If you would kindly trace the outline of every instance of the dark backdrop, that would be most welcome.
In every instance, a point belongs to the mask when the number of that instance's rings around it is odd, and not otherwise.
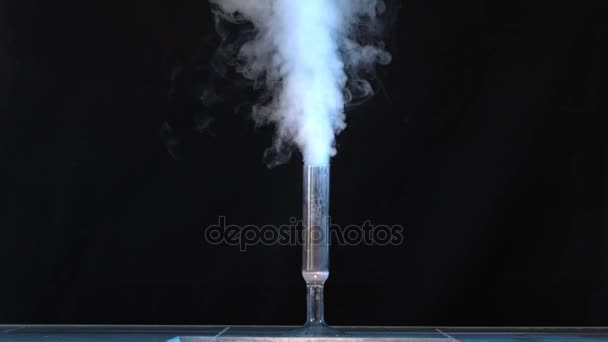
[[[251,247],[246,254],[231,246],[211,246],[204,242],[204,229],[224,214],[232,224],[282,224],[301,213],[301,161],[297,155],[286,165],[267,170],[261,155],[272,139],[272,128],[256,129],[244,110],[232,110],[243,102],[243,95],[228,96],[209,109],[198,101],[209,76],[214,40],[207,1],[77,1],[5,0],[0,2],[0,95],[3,209],[0,238],[0,323],[301,324],[306,310],[298,247]],[[379,94],[372,100],[349,111],[347,130],[338,139],[340,154],[333,160],[332,221],[344,225],[368,221],[405,226],[405,243],[397,247],[333,247],[332,274],[326,290],[328,322],[338,325],[608,325],[608,274],[606,98],[601,89],[607,75],[605,1],[498,1],[406,0],[388,41],[395,63],[380,70]],[[212,83],[229,95],[231,84],[212,77]]]

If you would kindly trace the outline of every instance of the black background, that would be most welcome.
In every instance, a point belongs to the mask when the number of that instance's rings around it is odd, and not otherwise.
[[[234,247],[204,244],[204,229],[224,214],[234,224],[284,224],[301,212],[301,160],[297,155],[286,165],[268,170],[261,157],[272,138],[272,128],[256,129],[244,110],[232,111],[243,99],[229,97],[210,110],[197,103],[207,76],[214,42],[207,1],[57,1],[21,0],[0,2],[0,94],[3,207],[0,241],[0,323],[23,323],[301,324],[305,313],[304,284],[299,271],[299,247],[252,247],[244,254]],[[359,224],[366,220],[405,226],[405,243],[398,247],[333,247],[332,272],[326,291],[327,322],[339,325],[608,325],[608,242],[605,117],[606,37],[605,0],[576,2],[407,0],[403,4],[387,44],[395,56],[392,65],[379,71],[383,84],[376,98],[349,111],[347,130],[339,138],[339,154],[332,163],[332,217],[340,225]]]

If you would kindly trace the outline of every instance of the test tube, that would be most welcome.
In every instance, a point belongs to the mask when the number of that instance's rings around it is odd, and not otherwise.
[[[307,319],[305,327],[322,330],[327,327],[324,321],[324,301],[323,297],[324,285],[329,275],[329,241],[330,237],[329,224],[329,204],[330,170],[329,165],[304,165],[303,193],[303,245],[302,274],[307,286]]]

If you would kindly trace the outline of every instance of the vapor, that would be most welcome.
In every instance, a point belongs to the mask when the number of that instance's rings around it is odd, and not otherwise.
[[[382,15],[386,7],[382,0],[209,0],[215,7],[216,20],[251,26],[238,50],[235,66],[242,75],[253,82],[256,89],[265,91],[259,103],[252,107],[253,117],[258,124],[273,124],[277,131],[272,148],[267,153],[278,156],[295,144],[300,150],[307,165],[326,165],[336,153],[335,136],[346,128],[345,115],[345,105],[354,99],[368,97],[374,92],[367,78],[372,74],[375,64],[390,64],[391,57],[380,40],[382,28]]]

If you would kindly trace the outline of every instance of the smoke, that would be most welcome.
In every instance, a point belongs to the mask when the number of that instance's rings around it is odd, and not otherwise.
[[[391,57],[380,41],[382,26],[381,18],[386,9],[384,0],[209,0],[215,7],[216,22],[219,29],[222,22],[245,25],[246,29],[236,44],[227,44],[222,47],[238,52],[233,64],[239,73],[253,82],[254,88],[263,92],[259,102],[252,108],[253,118],[259,125],[273,124],[277,131],[273,145],[267,152],[278,163],[284,162],[287,152],[295,144],[302,152],[306,165],[328,164],[331,157],[336,154],[335,136],[346,128],[344,108],[346,103],[373,95],[373,89],[368,80],[373,74],[375,64],[390,64]],[[231,55],[223,51],[224,56]]]

